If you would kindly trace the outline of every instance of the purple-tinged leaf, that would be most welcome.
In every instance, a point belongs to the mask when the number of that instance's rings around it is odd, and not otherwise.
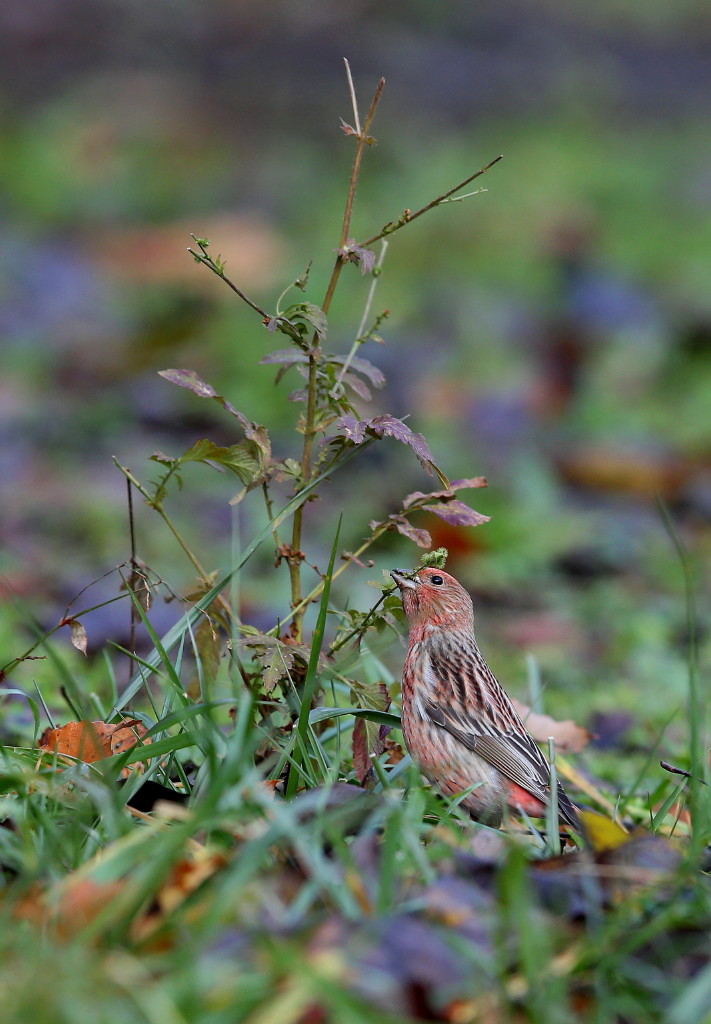
[[[418,491],[408,494],[403,501],[403,508],[410,508],[413,504],[422,502],[424,500],[441,499],[445,501],[452,500],[456,492],[461,489],[487,487],[487,483],[486,478],[482,476],[472,478],[468,478],[452,481],[448,488],[430,492],[424,492]]]
[[[263,460],[268,461],[271,455],[271,446],[266,428],[252,422],[232,406],[230,402],[216,392],[213,387],[201,379],[195,371],[184,369],[169,369],[157,372],[168,381],[190,390],[199,397],[212,399],[219,403],[224,409],[237,419],[248,440],[253,442],[261,449]]]
[[[267,354],[259,360],[260,364],[283,364],[304,363],[308,362],[309,357],[305,352],[291,348],[284,350],[277,350]]]
[[[408,520],[403,517],[392,517],[396,531],[415,543],[419,548],[428,549],[432,546],[432,538],[428,531],[424,529],[414,527]]]
[[[379,438],[390,436],[411,448],[427,473],[438,477],[445,487],[449,487],[449,482],[434,463],[430,450],[423,436],[413,431],[401,420],[388,414],[383,414],[368,420],[356,421],[353,416],[344,416],[335,421],[337,435],[344,436],[356,444],[363,443],[367,435]]]
[[[359,357],[355,357],[350,360],[350,370],[355,371],[366,377],[373,386],[377,388],[383,387],[386,381],[385,377],[380,370],[367,360]],[[340,356],[329,357],[329,362],[338,365],[343,365],[348,357]]]
[[[375,253],[371,250],[360,246],[355,238],[348,238],[343,247],[335,250],[344,262],[352,262],[360,265],[361,273],[365,275],[373,271],[375,264]]]
[[[298,389],[291,392],[288,397],[288,400],[295,403],[306,402],[308,395],[307,389]]]
[[[167,380],[179,386],[187,388],[199,397],[212,399],[216,401],[232,415],[238,419],[242,427],[246,432],[250,427],[250,421],[231,405],[223,396],[219,395],[211,385],[201,379],[196,372],[188,369],[168,369],[157,373]]]
[[[347,384],[363,401],[370,401],[372,398],[372,393],[366,384],[358,377],[348,372],[343,379],[343,383]]]
[[[374,387],[381,388],[385,385],[386,379],[382,371],[367,360],[360,357],[354,357],[351,362],[351,368],[367,378]]]
[[[345,437],[356,445],[360,444],[364,441],[366,436],[365,432],[368,421],[358,421],[353,415],[344,415],[335,422],[338,434]]]
[[[217,393],[213,387],[202,380],[194,371],[187,369],[166,369],[168,370],[158,371],[159,375],[179,386],[187,388],[200,397],[209,398],[217,398]]]
[[[354,250],[359,255],[361,272],[364,275],[371,273],[374,269],[376,257],[374,251],[366,248],[358,247]]]
[[[490,517],[477,512],[459,500],[454,499],[444,503],[429,504],[422,506],[422,510],[431,512],[452,525],[461,526],[477,526],[489,521]]]

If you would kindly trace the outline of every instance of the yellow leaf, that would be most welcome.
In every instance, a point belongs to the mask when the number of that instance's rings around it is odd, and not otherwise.
[[[579,815],[585,831],[586,837],[595,852],[617,848],[627,842],[630,838],[629,834],[622,825],[608,817],[592,811],[580,810]]]

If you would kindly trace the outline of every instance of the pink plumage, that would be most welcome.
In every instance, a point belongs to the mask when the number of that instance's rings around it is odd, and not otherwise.
[[[409,628],[409,642],[402,679],[402,728],[406,747],[422,772],[444,793],[452,796],[478,783],[461,804],[475,819],[498,826],[506,808],[538,817],[544,816],[550,796],[550,765],[526,729],[511,702],[482,657],[474,637],[473,608],[470,596],[452,576],[438,569],[424,568],[412,574],[396,569],[391,574],[399,588]],[[559,821],[580,833],[581,825],[573,805],[558,782],[557,793]]]

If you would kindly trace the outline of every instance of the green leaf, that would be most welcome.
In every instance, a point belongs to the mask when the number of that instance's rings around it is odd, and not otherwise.
[[[346,715],[350,715],[356,718],[361,718],[381,724],[389,725],[398,729],[401,725],[400,715],[390,712],[383,712],[368,708],[342,707],[328,707],[320,706],[315,708],[310,712],[309,719],[310,725],[326,720],[338,718]]]
[[[284,313],[284,317],[290,321],[301,321],[309,324],[315,332],[318,338],[319,342],[325,342],[327,335],[327,329],[328,325],[326,315],[321,308],[312,303],[304,302],[292,304]]]
[[[261,480],[265,469],[262,450],[258,444],[247,440],[228,447],[222,447],[207,439],[199,439],[177,460],[181,463],[190,462],[216,463],[236,475],[247,488],[253,486]]]

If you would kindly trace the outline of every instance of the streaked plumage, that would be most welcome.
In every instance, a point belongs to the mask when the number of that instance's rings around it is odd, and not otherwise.
[[[469,595],[452,576],[438,569],[425,568],[412,575],[396,569],[391,574],[399,588],[409,626],[409,644],[403,671],[402,694],[402,727],[406,747],[423,773],[445,794],[454,795],[479,782],[478,786],[461,803],[473,817],[490,824],[500,824],[506,805],[515,813],[522,810],[531,816],[544,816],[550,793],[550,765],[528,732],[511,702],[482,657],[474,637],[473,608]],[[559,820],[577,831],[581,829],[576,811],[559,782],[557,792]]]

